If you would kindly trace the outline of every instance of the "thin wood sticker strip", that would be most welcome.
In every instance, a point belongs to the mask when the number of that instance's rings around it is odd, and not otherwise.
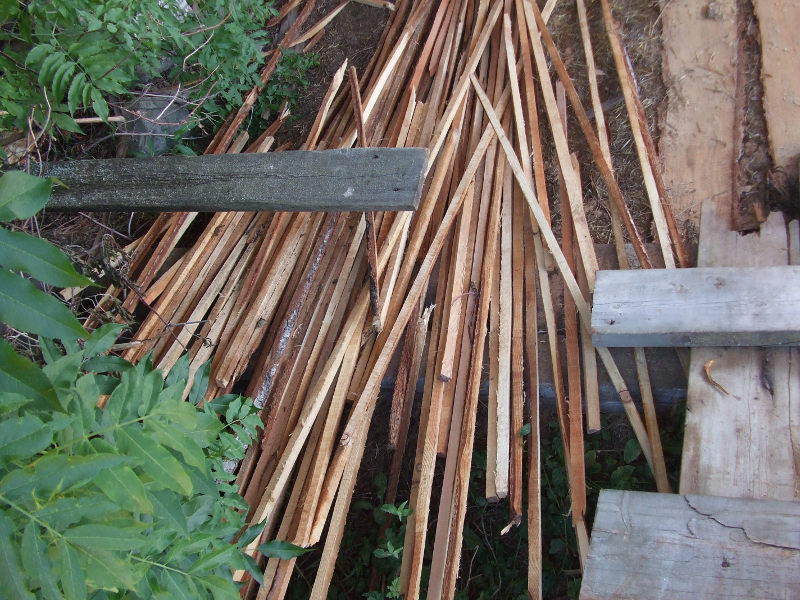
[[[502,147],[510,166],[547,245],[564,280],[566,289],[573,297],[584,328],[589,329],[591,321],[591,310],[567,264],[566,260],[533,192],[525,177],[521,166],[493,108],[477,80],[473,77],[473,85]],[[652,465],[652,455],[646,430],[626,384],[610,353],[606,348],[599,348],[598,352],[618,394],[647,461]]]
[[[542,41],[544,41],[551,59],[577,117],[582,130],[611,197],[627,231],[641,265],[645,268],[651,267],[651,262],[646,253],[642,239],[633,221],[618,184],[602,153],[599,143],[580,100],[579,96],[554,43],[541,13],[536,5],[529,0],[524,0],[524,9],[531,42],[537,62],[542,64],[540,70],[547,72],[542,53]]]

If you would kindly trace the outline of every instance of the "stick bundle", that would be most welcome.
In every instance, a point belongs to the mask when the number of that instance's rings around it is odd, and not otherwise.
[[[151,310],[126,357],[138,360],[152,350],[158,364],[168,370],[185,350],[190,352],[192,377],[211,358],[209,398],[243,385],[262,411],[264,432],[239,466],[237,483],[250,508],[249,520],[265,528],[248,549],[265,571],[261,586],[241,572],[247,597],[283,598],[290,583],[295,562],[259,557],[257,545],[274,537],[322,549],[310,597],[327,596],[380,389],[393,355],[401,356],[390,419],[377,425],[387,431],[394,455],[389,480],[392,501],[408,500],[414,511],[408,521],[398,585],[407,599],[420,596],[426,545],[432,547],[427,597],[453,598],[457,585],[473,448],[487,444],[487,495],[493,502],[509,497],[509,533],[527,516],[530,597],[541,597],[540,498],[538,407],[538,312],[540,306],[573,502],[573,520],[584,556],[586,551],[582,397],[589,403],[588,428],[598,429],[596,355],[586,336],[597,261],[584,207],[579,165],[574,162],[565,132],[566,106],[559,110],[547,58],[564,87],[607,187],[620,250],[625,229],[643,266],[650,262],[614,175],[602,120],[590,123],[545,24],[554,2],[541,11],[529,0],[498,2],[397,0],[376,53],[362,74],[350,68],[350,85],[343,85],[347,64],[336,72],[303,148],[366,146],[421,146],[428,149],[425,185],[417,213],[334,214],[314,213],[221,213],[214,215],[174,269],[161,269],[197,215],[163,215],[138,244],[132,258],[132,277],[142,294],[129,294],[123,305],[130,311],[143,299]],[[634,126],[664,254],[682,248],[667,226],[668,202],[654,184],[652,149],[628,70],[620,74]],[[646,427],[608,350],[596,350],[618,392],[642,448],[664,488],[665,473],[651,401],[646,406]],[[554,139],[563,185],[561,244],[551,230],[540,126]],[[315,1],[288,2],[277,19],[304,5],[279,48],[316,36],[327,20],[301,33]],[[210,153],[245,147],[237,129],[258,93],[256,88],[210,146]],[[563,278],[566,301],[567,384],[562,374],[559,313],[551,292],[551,277]],[[479,395],[486,372],[489,376],[487,440],[477,440]],[[415,449],[411,493],[404,498],[397,485],[408,446]],[[425,376],[418,427],[410,427],[419,373]],[[248,151],[268,151],[280,124],[257,139]],[[636,353],[643,395],[651,399],[644,354]],[[595,85],[592,97],[596,115],[601,108]],[[435,533],[427,535],[432,510],[436,519]],[[432,489],[441,489],[438,506],[432,503]],[[435,479],[437,460],[443,461],[442,478]],[[430,288],[436,308],[424,301]],[[523,499],[523,478],[527,478],[528,500]]]

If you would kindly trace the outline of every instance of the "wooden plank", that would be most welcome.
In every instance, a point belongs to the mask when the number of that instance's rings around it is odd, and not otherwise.
[[[670,194],[673,209],[679,223],[689,222],[698,227],[703,201],[710,200],[721,205],[730,204],[735,145],[733,140],[736,69],[736,0],[717,0],[714,4],[718,19],[704,18],[702,7],[694,0],[674,0],[665,6],[662,15],[664,71],[664,79],[670,90],[667,112],[661,127],[660,152],[664,167],[664,179]]]
[[[592,315],[592,339],[595,346],[626,347],[683,346],[741,346],[800,345],[800,267],[794,266],[735,268],[727,267],[687,269],[601,271],[598,275]]]
[[[282,152],[262,154],[212,155],[192,157],[180,156],[134,159],[114,159],[63,162],[50,165],[46,174],[60,178],[68,187],[56,186],[47,207],[53,210],[165,211],[317,211],[414,210],[418,204],[422,186],[422,172],[427,159],[426,150],[419,148],[367,148],[339,150]]]
[[[611,490],[602,490],[599,497],[588,562],[583,578],[580,600],[599,600],[623,598],[681,599],[708,598],[742,599],[747,598],[795,598],[800,584],[800,502],[758,501],[707,496],[661,494]]]
[[[795,349],[733,348],[696,348],[692,350],[687,395],[687,413],[681,469],[680,492],[782,500],[800,500],[800,471],[796,467],[800,453],[796,433],[792,427],[800,411],[800,353]],[[760,234],[743,236],[729,230],[729,222],[720,219],[713,204],[708,202],[704,208],[698,264],[765,266],[787,265],[787,238],[783,215],[774,212],[762,226]]]
[[[797,34],[800,29],[800,8],[795,0],[754,0],[753,5],[761,33],[761,75],[764,89],[763,100],[771,154],[777,167],[796,169],[796,165],[790,164],[800,153],[800,132],[796,126],[800,121],[800,81],[797,77],[797,61],[800,54],[800,39]]]

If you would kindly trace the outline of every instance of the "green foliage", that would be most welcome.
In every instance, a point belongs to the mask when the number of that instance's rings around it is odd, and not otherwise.
[[[405,521],[412,512],[405,501],[397,505],[383,504],[378,509],[373,511],[376,523],[387,526],[382,538],[371,553],[376,560],[372,563],[377,572],[384,576],[388,582],[386,589],[382,591],[374,590],[362,595],[371,600],[397,599],[402,597],[399,587],[400,583],[399,577],[405,533]],[[376,482],[382,497],[385,490],[382,479]],[[386,515],[397,517],[397,522],[393,519],[387,521]]]
[[[262,0],[203,0],[193,3],[196,9],[185,14],[177,2],[108,0],[32,0],[28,2],[3,2],[0,11],[0,67],[4,75],[0,82],[0,107],[9,113],[0,117],[0,128],[15,127],[26,130],[29,117],[49,132],[55,127],[68,132],[81,131],[73,118],[79,112],[90,112],[106,120],[110,112],[109,101],[137,93],[141,81],[163,78],[190,91],[192,100],[202,104],[206,115],[219,122],[232,108],[240,106],[242,94],[259,82],[259,69],[263,61],[262,49],[267,40],[263,25],[275,12],[270,1]]]
[[[30,333],[68,340],[86,337],[87,333],[66,306],[53,296],[42,291],[28,279],[18,276],[18,272],[26,273],[43,284],[65,287],[90,285],[91,281],[76,272],[65,256],[55,247],[43,240],[21,232],[12,232],[0,227],[0,320],[16,329]],[[0,222],[29,217],[46,205],[52,186],[52,180],[35,177],[20,171],[11,171],[0,176]],[[9,368],[11,364],[3,363],[0,367],[0,380],[15,377],[14,370]],[[0,353],[6,352],[0,346]]]
[[[319,58],[315,53],[305,54],[289,49],[283,52],[274,73],[259,98],[255,110],[257,115],[267,110],[276,113],[281,107],[284,101],[288,101],[290,109],[295,106],[299,98],[299,90],[307,88],[309,84],[308,72],[319,65]]]
[[[259,552],[266,557],[274,557],[283,560],[288,560],[295,558],[312,551],[312,548],[305,548],[298,546],[286,541],[278,540],[274,540],[261,544],[258,548]]]
[[[236,444],[250,443],[260,420],[251,401],[231,395],[197,407],[181,399],[188,371],[188,357],[182,358],[165,379],[148,358],[135,366],[120,360],[113,361],[115,372],[104,372],[102,358],[122,326],[107,324],[90,335],[82,349],[63,353],[55,343],[45,341],[47,365],[40,370],[55,394],[55,405],[38,397],[6,391],[0,393],[0,572],[16,598],[239,598],[230,574],[231,567],[258,573],[255,564],[240,549],[247,540],[231,543],[244,524],[243,503],[222,464],[231,447],[225,429],[234,427],[240,437]],[[110,389],[104,408],[99,408],[100,389]],[[205,383],[199,382],[192,391],[195,397],[202,395]]]
[[[45,365],[40,367],[16,353],[5,340],[0,340],[0,575],[5,586],[0,595],[18,598],[240,598],[229,569],[247,569],[258,581],[261,575],[255,562],[241,550],[253,538],[250,531],[236,544],[231,543],[243,527],[247,507],[224,468],[224,460],[243,456],[243,446],[255,439],[260,420],[252,401],[231,394],[203,403],[210,365],[201,366],[192,384],[189,403],[182,399],[189,372],[188,355],[180,359],[166,377],[154,369],[150,356],[135,366],[117,357],[105,356],[124,326],[110,323],[88,335],[64,305],[12,271],[25,271],[42,282],[57,285],[83,285],[92,283],[77,273],[57,249],[33,237],[0,228],[0,321],[38,335]],[[0,178],[0,208],[6,215],[28,216],[46,204],[52,182],[15,172]],[[61,337],[60,344],[44,335]]]

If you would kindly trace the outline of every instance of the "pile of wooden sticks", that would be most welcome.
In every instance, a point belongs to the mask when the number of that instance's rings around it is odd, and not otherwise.
[[[484,360],[488,362],[489,395],[486,496],[493,499],[509,498],[509,532],[521,523],[527,505],[530,598],[541,597],[541,567],[537,310],[543,312],[572,499],[572,515],[583,557],[588,546],[582,431],[600,428],[596,357],[608,372],[661,491],[669,490],[643,350],[635,351],[645,414],[643,420],[608,349],[593,348],[587,332],[597,261],[583,206],[579,167],[566,140],[567,99],[606,185],[621,269],[628,267],[625,234],[644,268],[653,265],[629,212],[613,172],[583,0],[576,0],[595,118],[592,124],[545,25],[556,1],[539,8],[532,0],[451,0],[442,2],[397,0],[372,63],[359,77],[344,65],[333,77],[304,149],[362,146],[425,147],[429,154],[422,200],[417,213],[217,213],[185,254],[167,270],[161,268],[197,214],[163,214],[132,250],[131,276],[141,293],[128,295],[122,307],[130,311],[142,300],[151,308],[125,357],[136,360],[153,350],[156,364],[167,370],[187,348],[191,355],[191,375],[210,378],[209,397],[229,392],[249,367],[247,392],[262,408],[264,434],[239,467],[238,485],[251,507],[250,523],[264,523],[264,534],[249,547],[265,570],[262,586],[250,580],[246,594],[260,598],[284,597],[295,561],[257,557],[258,542],[278,538],[303,546],[323,544],[311,598],[326,598],[381,383],[393,356],[400,356],[389,425],[389,445],[395,450],[385,502],[395,503],[418,377],[425,375],[414,462],[400,583],[406,598],[419,597],[430,512],[437,513],[427,597],[452,599],[457,583]],[[607,0],[600,1],[651,206],[661,260],[667,267],[686,266],[687,261],[657,168],[654,146]],[[551,227],[540,128],[549,128],[561,172],[562,218],[560,244]],[[210,145],[209,152],[240,152],[247,144],[246,134],[236,133],[261,90],[255,88]],[[562,366],[551,277],[562,277],[565,290],[566,378]],[[308,0],[262,74],[267,82],[283,49],[293,45],[315,4]],[[268,151],[281,120],[244,151]],[[436,457],[444,457],[443,477],[434,482]],[[431,506],[432,487],[441,487],[439,506]],[[424,305],[429,284],[436,305]],[[523,439],[527,446],[527,464],[523,464]]]

